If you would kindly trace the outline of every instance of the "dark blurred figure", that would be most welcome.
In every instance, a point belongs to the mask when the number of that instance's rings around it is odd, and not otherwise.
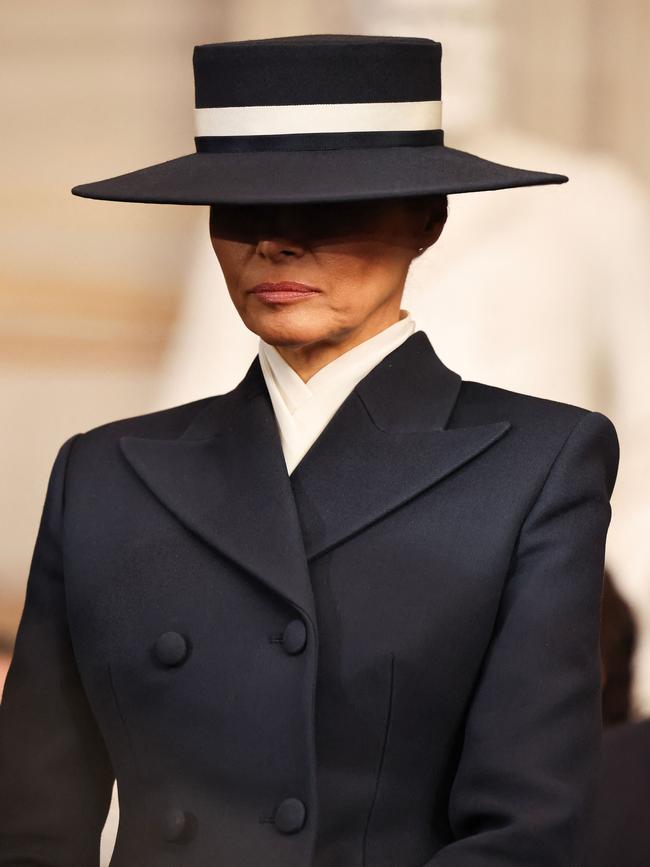
[[[610,575],[606,571],[604,585],[601,640],[603,672],[603,746],[599,790],[583,867],[650,867],[650,718],[634,720],[631,704],[632,669],[637,640],[637,628],[633,613],[612,582]]]
[[[631,705],[633,670],[633,661],[637,646],[637,628],[633,612],[619,593],[606,569],[604,581],[603,604],[601,627],[601,651],[603,671],[603,693],[602,702],[604,727],[608,727],[630,720],[633,715]]]

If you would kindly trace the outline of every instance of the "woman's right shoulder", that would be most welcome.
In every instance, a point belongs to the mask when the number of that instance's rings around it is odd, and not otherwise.
[[[112,420],[89,429],[82,434],[86,438],[98,439],[107,438],[112,439],[127,435],[161,437],[169,436],[171,438],[181,434],[199,412],[212,401],[217,401],[226,395],[214,395],[197,399],[190,402],[137,415]]]
[[[187,403],[128,417],[115,419],[71,435],[59,448],[59,460],[63,452],[67,462],[87,464],[108,459],[119,451],[119,442],[124,437],[135,437],[165,440],[179,439],[198,415],[209,406],[213,406],[226,397],[226,394],[203,397]]]

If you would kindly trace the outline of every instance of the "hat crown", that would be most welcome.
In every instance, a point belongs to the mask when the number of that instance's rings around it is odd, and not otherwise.
[[[312,34],[196,45],[193,55],[196,108],[285,105],[439,101],[441,97],[441,44],[428,38],[414,37],[331,34]]]

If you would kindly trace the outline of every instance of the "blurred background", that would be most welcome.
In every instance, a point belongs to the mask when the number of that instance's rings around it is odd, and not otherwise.
[[[0,524],[6,528],[0,550],[0,650],[6,666],[24,600],[25,585],[49,472],[58,447],[70,435],[102,423],[227,390],[239,380],[257,351],[257,339],[238,321],[209,242],[207,208],[93,201],[70,195],[72,185],[109,177],[194,151],[192,48],[199,43],[306,33],[355,33],[428,36],[443,43],[443,122],[446,144],[504,163],[568,174],[568,185],[450,196],[449,220],[441,238],[411,269],[403,304],[426,331],[442,360],[463,377],[600,410],[614,420],[622,448],[607,549],[607,570],[638,636],[629,654],[629,702],[623,715],[632,719],[650,716],[650,216],[650,79],[647,56],[650,4],[644,0],[332,0],[327,4],[310,0],[115,0],[108,4],[78,0],[0,0],[2,64],[0,91],[4,119],[0,147],[3,192],[0,198],[0,424]],[[111,849],[107,824],[104,859]]]

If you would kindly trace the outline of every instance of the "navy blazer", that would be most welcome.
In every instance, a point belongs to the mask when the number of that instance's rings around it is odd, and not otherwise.
[[[0,713],[0,866],[85,867],[97,864],[100,834],[117,777],[121,819],[111,867],[575,867],[580,861],[597,781],[601,730],[599,628],[605,545],[619,454],[615,426],[600,412],[463,379],[440,361],[424,331],[418,331],[380,361],[355,387],[289,478],[273,411],[257,356],[233,391],[162,411],[109,423],[66,440],[54,464],[28,582],[27,595]]]

